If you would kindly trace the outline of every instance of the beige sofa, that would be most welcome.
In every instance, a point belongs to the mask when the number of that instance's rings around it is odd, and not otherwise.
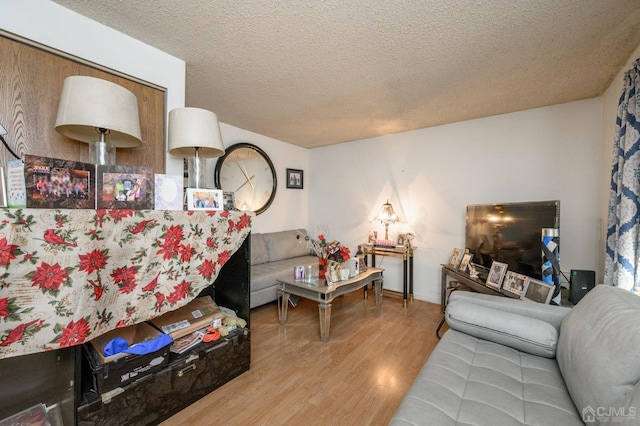
[[[316,256],[313,256],[306,240],[307,232],[303,229],[297,229],[268,233],[251,233],[251,262],[250,309],[277,300],[277,277],[285,273],[290,273],[294,275],[294,266],[317,265],[318,261]]]

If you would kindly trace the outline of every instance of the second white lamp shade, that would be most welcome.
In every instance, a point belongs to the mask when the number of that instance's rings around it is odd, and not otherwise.
[[[222,156],[225,152],[224,148],[218,120],[216,114],[210,111],[198,108],[191,107],[175,108],[169,112],[168,135],[168,149],[170,154],[181,157],[194,157],[197,147],[197,156],[208,158]]]

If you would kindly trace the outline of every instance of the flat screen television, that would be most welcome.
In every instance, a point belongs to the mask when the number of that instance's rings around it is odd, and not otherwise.
[[[523,274],[533,278],[542,279],[542,254],[541,233],[543,228],[560,228],[560,200],[545,201],[473,205],[467,205],[465,236],[465,247],[474,255],[472,262],[490,269],[492,261],[498,261],[508,264],[508,270]]]

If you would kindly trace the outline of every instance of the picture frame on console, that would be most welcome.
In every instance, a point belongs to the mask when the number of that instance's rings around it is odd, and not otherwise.
[[[57,208],[76,209],[95,209],[96,164],[93,164],[26,154],[24,158],[24,176],[26,188],[26,208],[44,208],[53,209]]]
[[[235,193],[233,192],[223,192],[223,208],[226,210],[236,210],[235,201]]]
[[[502,288],[506,292],[516,296],[520,298],[524,290],[525,282],[528,277],[525,275],[517,273],[513,271],[507,271],[504,280]]]
[[[154,194],[155,178],[151,167],[130,166],[122,165],[97,165],[97,209],[121,209],[144,210],[153,209],[154,203]]]
[[[196,188],[187,188],[187,210],[200,210],[219,211],[223,210],[223,191],[219,190]]]
[[[183,210],[184,196],[183,178],[180,176],[175,176],[163,174],[154,174],[154,210]]]
[[[469,270],[469,266],[471,261],[473,257],[473,253],[464,253],[462,259],[458,268],[458,272],[459,271],[463,273],[467,273]]]
[[[545,304],[549,304],[553,294],[554,289],[554,285],[543,282],[543,281],[527,277],[524,284],[524,288],[520,299],[527,299],[536,302]]]
[[[500,290],[504,277],[507,271],[508,266],[506,263],[498,262],[494,261],[491,266],[486,282],[486,286],[498,291]]]
[[[448,266],[454,269],[456,269],[459,265],[462,258],[463,252],[463,250],[458,248],[454,248],[453,252],[449,261]]]

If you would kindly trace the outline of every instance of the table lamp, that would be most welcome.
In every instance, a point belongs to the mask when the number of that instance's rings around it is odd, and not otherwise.
[[[387,202],[382,206],[375,219],[381,222],[385,227],[385,240],[389,240],[388,235],[388,228],[389,224],[394,223],[400,221],[397,215],[394,211],[392,206],[387,199]]]
[[[55,127],[56,131],[72,139],[88,143],[90,161],[97,164],[116,164],[116,148],[132,148],[141,144],[141,133],[137,99],[135,95],[124,87],[102,79],[85,76],[69,76],[64,80]]]
[[[205,188],[206,165],[205,158],[221,157],[225,152],[217,116],[213,112],[198,108],[184,107],[171,110],[169,114],[168,137],[169,154],[188,158],[188,188]]]

